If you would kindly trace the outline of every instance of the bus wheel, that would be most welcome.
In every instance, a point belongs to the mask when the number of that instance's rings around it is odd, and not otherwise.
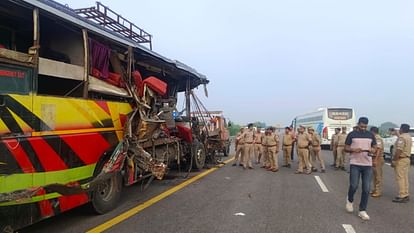
[[[91,197],[93,211],[99,214],[104,214],[116,208],[118,204],[121,195],[122,185],[122,178],[119,172],[115,174],[115,175],[99,184],[96,189],[92,193],[92,199]]]
[[[202,143],[195,141],[193,145],[193,168],[196,169],[200,170],[204,167],[206,158],[206,154],[205,149]]]

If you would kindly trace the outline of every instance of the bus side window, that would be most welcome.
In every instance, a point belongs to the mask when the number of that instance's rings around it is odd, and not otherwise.
[[[67,26],[63,26],[59,19],[52,19],[41,14],[40,15],[40,48],[39,69],[37,81],[37,93],[41,95],[46,95],[70,97],[83,97],[84,77],[84,51],[82,31],[78,28]]]

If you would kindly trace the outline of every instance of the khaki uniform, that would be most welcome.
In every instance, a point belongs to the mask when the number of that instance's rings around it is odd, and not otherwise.
[[[267,143],[265,139],[265,137],[268,135],[264,135],[263,137],[262,144],[263,161],[263,167],[268,168],[270,168],[270,162],[268,156],[268,150]]]
[[[294,138],[292,134],[290,133],[286,134],[285,132],[283,139],[283,149],[284,161],[284,165],[286,166],[291,164],[291,157],[294,140]]]
[[[263,137],[262,133],[257,133],[256,131],[255,135],[255,139],[254,148],[255,159],[257,162],[258,164],[260,161],[263,153],[262,150],[262,143]]]
[[[299,161],[299,165],[298,172],[303,172],[303,167],[307,166],[306,167],[309,173],[310,171],[311,173],[311,166],[309,162],[309,144],[311,140],[311,139],[307,133],[303,133],[301,134],[297,134],[297,148]]]
[[[373,169],[373,193],[381,195],[382,194],[383,180],[383,174],[384,156],[383,158],[384,148],[383,140],[379,135],[375,135],[376,140],[377,144],[377,150],[379,150],[379,156],[374,158],[376,162],[376,166]]]
[[[312,166],[312,167],[316,167],[316,160],[318,160],[322,170],[325,170],[325,164],[320,152],[321,152],[321,139],[319,135],[315,133],[314,133],[310,135],[312,140],[312,145],[310,151],[311,157],[310,162]]]
[[[236,136],[236,149],[235,162],[236,164],[239,160],[239,163],[243,163],[244,159],[244,143],[245,141],[242,133],[240,131]]]
[[[337,157],[337,150],[338,138],[339,134],[335,134],[332,136],[331,143],[331,147],[333,155],[333,165],[336,165]]]
[[[346,154],[345,149],[345,144],[347,136],[347,134],[346,133],[342,133],[338,135],[337,146],[336,144],[337,150],[337,154],[336,167],[339,168],[344,168],[345,166],[345,158]]]
[[[279,137],[277,134],[273,133],[270,134],[265,136],[265,138],[264,138],[267,149],[268,157],[270,164],[270,168],[273,169],[278,169],[278,155],[277,157],[279,146]]]
[[[396,178],[399,188],[399,197],[402,198],[409,196],[409,180],[408,178],[410,165],[410,161],[412,142],[411,136],[407,133],[405,133],[400,135],[395,145],[396,150],[401,150],[402,152],[399,159],[395,162],[395,170]]]
[[[254,143],[255,135],[253,129],[248,129],[243,133],[244,141],[245,139],[244,150],[244,159],[243,164],[245,168],[250,167],[252,167],[252,156],[254,152]]]

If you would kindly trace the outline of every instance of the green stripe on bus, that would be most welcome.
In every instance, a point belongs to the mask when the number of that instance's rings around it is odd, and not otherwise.
[[[7,193],[15,191],[20,190],[28,189],[34,187],[42,187],[51,184],[65,184],[85,179],[93,176],[94,171],[96,164],[91,164],[93,165],[89,165],[76,168],[58,171],[46,172],[33,173],[21,174],[16,174],[4,176],[0,175],[0,193]]]

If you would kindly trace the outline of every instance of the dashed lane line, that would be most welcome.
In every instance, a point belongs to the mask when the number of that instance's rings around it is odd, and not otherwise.
[[[319,176],[314,176],[316,180],[323,192],[328,193],[326,192],[330,192],[329,191],[326,186],[323,182]]]
[[[348,224],[344,224],[342,225],[346,232],[347,233],[356,233],[356,232],[353,227],[353,226]]]

